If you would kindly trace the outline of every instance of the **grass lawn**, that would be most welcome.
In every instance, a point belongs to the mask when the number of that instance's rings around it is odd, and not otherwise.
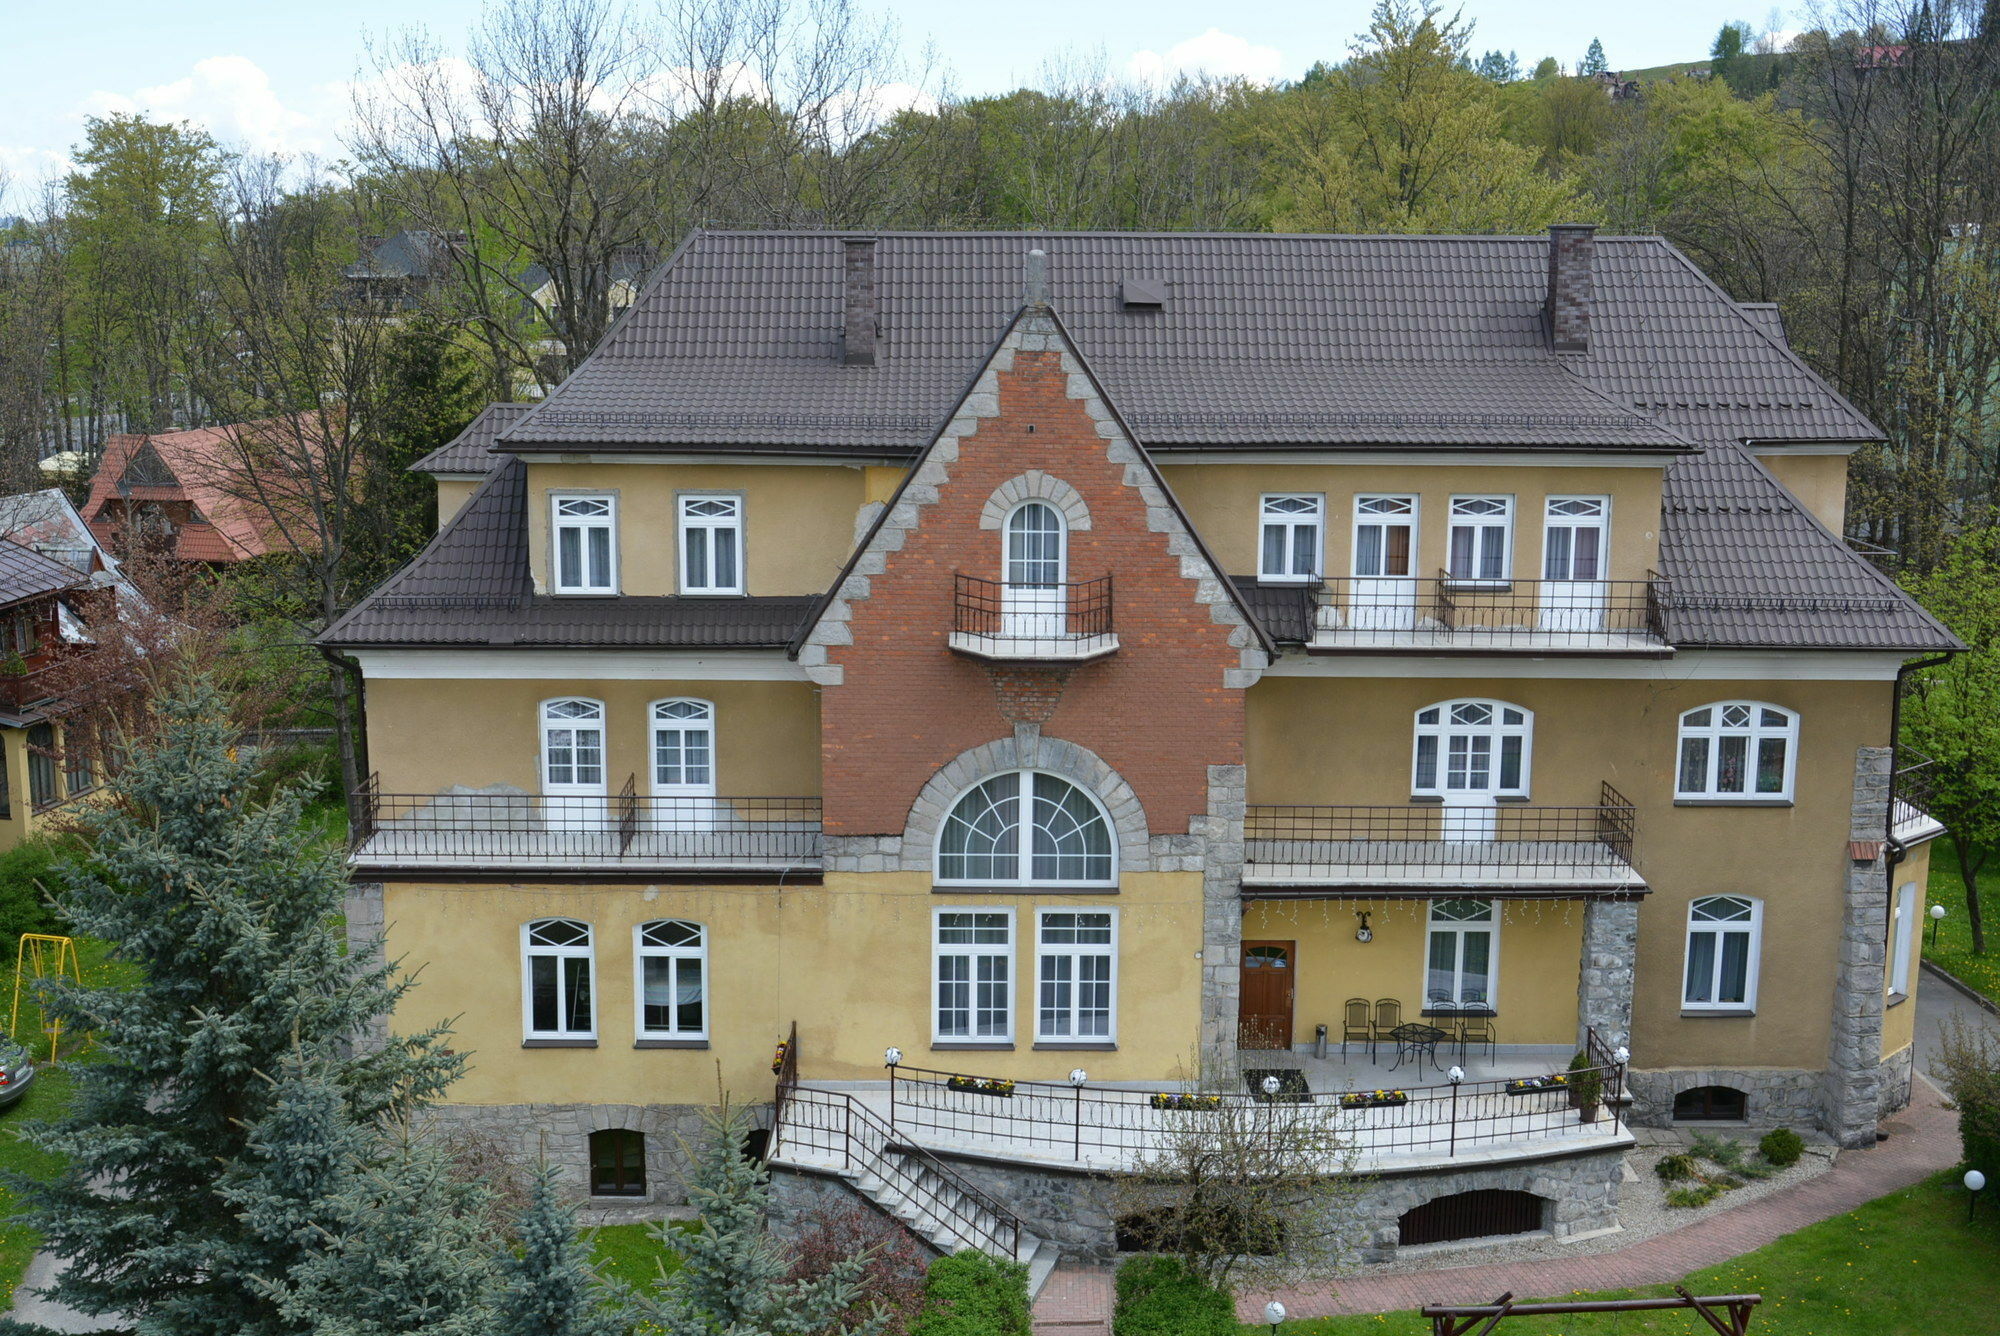
[[[645,1289],[657,1280],[663,1267],[669,1274],[680,1265],[680,1255],[658,1241],[652,1224],[601,1225],[584,1231],[591,1245],[593,1261],[605,1279],[618,1281],[637,1289]],[[696,1221],[675,1221],[669,1227],[685,1232],[700,1228]]]
[[[1931,843],[1931,867],[1927,891],[1929,903],[1946,905],[1950,912],[1938,927],[1937,946],[1931,946],[1931,921],[1926,913],[1921,925],[1924,933],[1924,958],[2000,1003],[2000,855],[1989,861],[1980,879],[1988,951],[1982,956],[1971,952],[1971,935],[1957,855],[1948,839],[1941,838]]]
[[[1955,1173],[1947,1173],[1801,1230],[1735,1260],[1691,1275],[1684,1283],[1696,1294],[1758,1293],[1765,1297],[1752,1318],[1751,1331],[1786,1336],[1988,1336],[2000,1321],[2000,1207],[1990,1200],[1972,1225],[1966,1220],[1966,1196]],[[1663,1312],[1508,1319],[1495,1336],[1692,1336],[1711,1331],[1693,1312]],[[1281,1330],[1290,1336],[1429,1336],[1430,1323],[1412,1311],[1384,1316],[1354,1316],[1287,1323]],[[1668,1286],[1609,1292],[1587,1297],[1622,1298],[1672,1294]],[[1586,1296],[1579,1294],[1540,1297],[1567,1300]],[[1269,1329],[1246,1325],[1245,1334]]]

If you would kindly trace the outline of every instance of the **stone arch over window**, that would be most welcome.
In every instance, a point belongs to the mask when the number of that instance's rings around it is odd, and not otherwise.
[[[989,498],[982,511],[980,527],[984,529],[1000,529],[1010,513],[1024,502],[1038,500],[1048,503],[1062,516],[1068,531],[1091,529],[1091,518],[1086,502],[1073,486],[1040,470],[1029,470],[1001,484]]]
[[[932,871],[939,829],[954,803],[973,786],[1000,772],[1027,770],[1057,775],[1085,789],[1097,802],[1112,825],[1117,867],[1124,872],[1149,871],[1153,868],[1146,816],[1137,796],[1125,779],[1093,752],[1076,744],[1032,734],[997,740],[966,750],[932,775],[913,804],[903,833],[900,863],[905,870]]]
[[[1551,1199],[1530,1191],[1512,1188],[1478,1188],[1437,1197],[1404,1211],[1397,1220],[1399,1246],[1407,1247],[1478,1239],[1515,1237],[1547,1231],[1553,1203]]]

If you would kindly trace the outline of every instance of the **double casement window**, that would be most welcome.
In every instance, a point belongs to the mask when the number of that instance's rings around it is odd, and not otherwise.
[[[1694,900],[1689,911],[1683,1005],[1687,1010],[1747,1010],[1755,1008],[1761,921],[1761,902],[1747,897],[1722,895]]]
[[[590,1133],[588,1140],[590,1163],[590,1194],[595,1197],[643,1197],[646,1193],[645,1158],[645,1139],[642,1133],[628,1129],[605,1129]]]
[[[606,495],[588,496],[552,496],[554,591],[559,594],[615,594],[617,583],[616,497]]]
[[[1054,775],[1032,771],[1015,771],[994,776],[973,787],[956,801],[941,826],[934,879],[941,883],[996,885],[1108,886],[1114,883],[1114,853],[1110,823],[1094,799],[1079,787]]]
[[[698,1041],[707,1039],[706,977],[706,930],[699,924],[674,919],[639,924],[634,931],[638,1010],[637,1031],[638,1040]]]
[[[531,921],[523,926],[523,985],[525,1037],[530,1040],[594,1040],[596,1036],[594,1005],[595,966],[591,926],[565,917]]]
[[[1901,997],[1909,994],[1912,947],[1917,926],[1918,890],[1916,882],[1904,883],[1898,890],[1894,903],[1892,928],[1889,951],[1888,992],[1893,996]]]
[[[1416,715],[1412,794],[1427,796],[1480,795],[1521,797],[1527,795],[1532,715],[1520,707],[1496,700],[1464,700],[1439,703],[1419,711]]]
[[[1005,909],[936,910],[934,949],[935,1007],[934,1039],[939,1042],[1004,1043],[1012,1041],[1013,912]]]
[[[1462,899],[1430,902],[1424,1000],[1425,1010],[1487,1008],[1494,1007],[1498,916],[1492,901]]]
[[[1042,910],[1038,917],[1037,970],[1037,1039],[1047,1041],[1111,1042],[1115,1037],[1115,973],[1116,951],[1115,919],[1112,911]]]
[[[1676,798],[1733,801],[1788,801],[1792,798],[1799,716],[1782,707],[1756,702],[1723,702],[1687,711],[1680,718]]]
[[[1261,509],[1259,580],[1266,582],[1306,582],[1316,580],[1322,571],[1324,497],[1316,494],[1274,494],[1262,496]]]
[[[1509,496],[1456,496],[1451,499],[1447,574],[1455,581],[1503,583],[1511,578],[1511,544],[1513,520],[1513,498]]]
[[[713,595],[739,595],[745,592],[743,564],[743,500],[740,496],[686,495],[679,497],[680,557],[680,592],[684,594]]]
[[[688,698],[660,701],[651,705],[653,793],[663,796],[706,796],[714,794],[714,707],[710,702]]]

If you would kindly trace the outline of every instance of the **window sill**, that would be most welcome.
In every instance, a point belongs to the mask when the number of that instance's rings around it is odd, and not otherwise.
[[[634,1042],[633,1048],[640,1050],[706,1050],[710,1048],[710,1043],[707,1039],[689,1040],[649,1039],[639,1039]]]
[[[1055,1041],[1039,1041],[1032,1045],[1032,1051],[1074,1051],[1115,1052],[1119,1048],[1115,1041]]]
[[[562,590],[551,590],[550,597],[561,599],[613,599],[621,596],[621,590]]]
[[[1531,796],[1526,794],[1496,794],[1491,796],[1492,805],[1525,805],[1532,801]],[[1409,800],[1412,805],[1443,806],[1446,802],[1446,798],[1439,794],[1412,794]]]
[[[1119,886],[1080,886],[1015,884],[977,885],[940,884],[933,882],[932,894],[985,896],[992,895],[1118,895]]]
[[[1269,587],[1274,586],[1307,587],[1322,583],[1322,577],[1315,575],[1278,575],[1260,574],[1257,578],[1257,585]]]
[[[748,597],[747,592],[743,590],[680,590],[678,596],[683,598],[706,599],[739,599]]]
[[[1015,1044],[1011,1041],[971,1042],[938,1041],[929,1045],[932,1052],[975,1051],[1010,1052],[1015,1051]]]
[[[1906,993],[1890,992],[1885,999],[1885,1010],[1891,1008],[1902,1005],[1910,1000],[1910,995]]]
[[[1449,591],[1511,592],[1513,588],[1512,579],[1502,580],[1452,577],[1440,582],[1440,588]]]
[[[525,1049],[566,1048],[597,1048],[599,1044],[597,1039],[565,1038],[527,1038],[522,1041],[521,1047]]]
[[[1682,1019],[1713,1019],[1750,1018],[1757,1015],[1755,1008],[1725,1008],[1693,1009],[1683,1008],[1680,1013]]]
[[[1788,798],[1741,798],[1719,797],[1676,797],[1673,805],[1684,807],[1739,807],[1762,808],[1790,807],[1795,806],[1795,800]]]

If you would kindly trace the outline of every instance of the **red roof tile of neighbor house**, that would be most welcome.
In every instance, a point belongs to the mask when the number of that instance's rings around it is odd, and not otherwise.
[[[109,546],[123,521],[112,502],[187,502],[196,516],[179,524],[173,555],[185,560],[234,563],[288,547],[283,525],[254,491],[244,484],[243,441],[243,433],[284,431],[283,419],[150,434],[108,436],[82,515],[99,541]],[[283,496],[286,489],[269,474],[261,483],[272,495]]]

